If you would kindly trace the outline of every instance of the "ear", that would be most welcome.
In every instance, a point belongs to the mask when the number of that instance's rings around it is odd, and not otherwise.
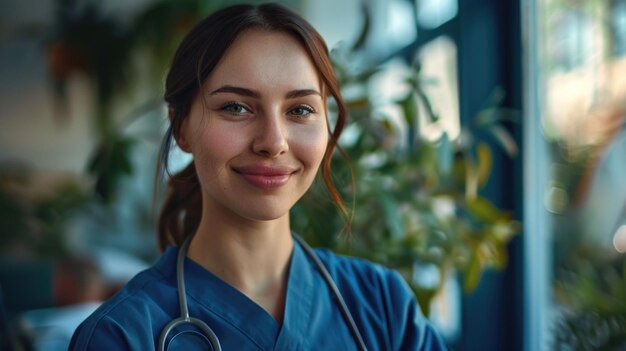
[[[188,118],[185,118],[179,125],[177,129],[173,122],[174,114],[172,107],[168,107],[168,116],[170,123],[174,129],[173,131],[173,135],[179,148],[185,152],[190,153],[191,149],[190,145],[187,139],[188,128],[187,126],[188,122]]]

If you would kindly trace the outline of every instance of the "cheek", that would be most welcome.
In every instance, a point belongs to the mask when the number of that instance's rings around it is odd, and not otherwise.
[[[242,139],[240,135],[233,130],[225,128],[219,128],[208,124],[194,132],[195,136],[193,139],[192,152],[197,163],[200,163],[205,166],[212,166],[212,168],[221,168],[225,162],[240,152],[242,147]]]
[[[321,161],[326,150],[328,142],[328,135],[325,128],[320,128],[302,135],[297,138],[297,148],[303,159],[307,162],[317,167]]]

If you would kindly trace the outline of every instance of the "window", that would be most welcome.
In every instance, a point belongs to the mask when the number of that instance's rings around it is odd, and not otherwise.
[[[623,127],[626,121],[626,59],[625,55],[626,1],[581,0],[535,0],[528,2],[526,23],[530,41],[526,78],[529,82],[527,111],[529,127],[526,132],[527,174],[526,224],[534,227],[527,229],[527,270],[530,317],[527,327],[532,338],[530,349],[607,349],[611,338],[622,347],[626,345],[626,317],[624,313],[626,285],[623,278],[626,260],[626,202],[626,159],[622,156],[626,145],[626,133]],[[540,245],[550,245],[549,251]]]

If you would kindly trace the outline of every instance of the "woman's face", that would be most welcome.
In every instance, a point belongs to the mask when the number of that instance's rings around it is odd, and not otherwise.
[[[326,149],[328,134],[325,104],[318,75],[312,62],[301,44],[288,34],[255,29],[243,32],[229,49],[203,85],[192,105],[190,116],[183,122],[179,144],[183,149],[192,153],[203,194],[203,207],[214,214],[233,214],[250,220],[270,220],[283,217],[308,189],[313,181]]]

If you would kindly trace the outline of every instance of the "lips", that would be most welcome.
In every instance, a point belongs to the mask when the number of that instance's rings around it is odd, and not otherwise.
[[[286,184],[292,174],[296,172],[296,169],[290,167],[258,165],[253,165],[234,168],[235,172],[242,176],[249,184],[255,187],[266,190],[274,189],[282,186]]]

